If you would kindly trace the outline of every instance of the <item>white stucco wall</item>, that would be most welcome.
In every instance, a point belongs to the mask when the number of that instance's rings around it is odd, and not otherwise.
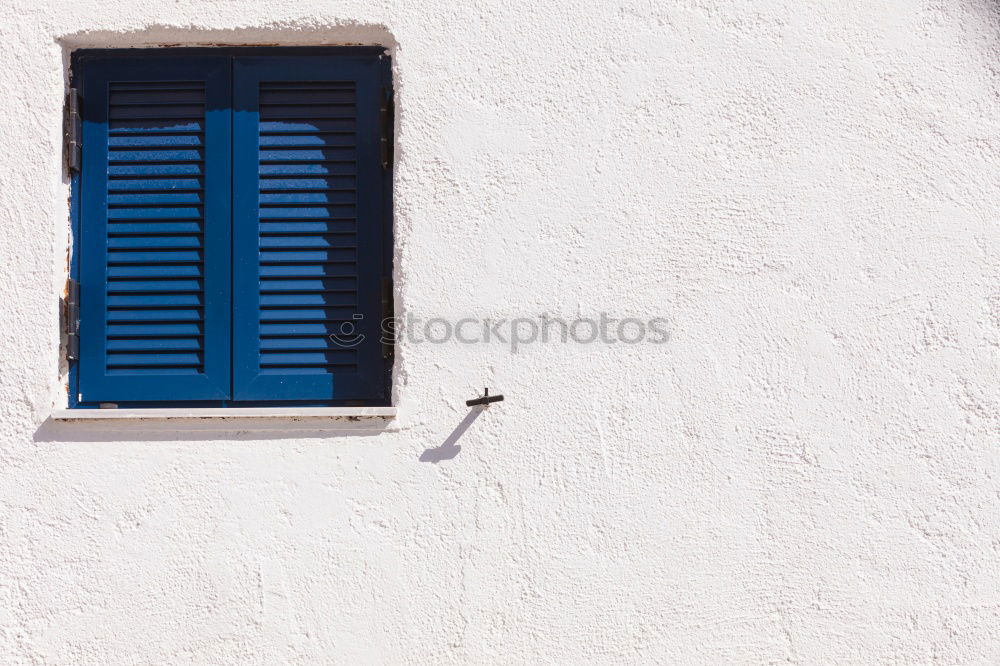
[[[319,1],[6,0],[0,25],[0,293],[0,663],[772,663],[995,663],[1000,660],[1000,171],[1000,8],[994,0],[668,1],[505,3]],[[60,141],[67,56],[77,46],[358,43],[388,44],[395,56],[399,150],[396,177],[397,307],[413,317],[612,315],[670,318],[668,345],[531,345],[513,354],[503,345],[400,345],[395,391],[400,417],[383,430],[361,431],[355,423],[60,423],[47,418],[65,399],[60,369],[57,300],[63,286],[69,230]],[[473,421],[463,403],[486,385],[508,398]]]

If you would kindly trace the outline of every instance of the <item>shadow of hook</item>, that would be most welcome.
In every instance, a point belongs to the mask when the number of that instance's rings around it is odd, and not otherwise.
[[[450,460],[456,457],[460,452],[462,447],[456,443],[478,417],[484,411],[485,407],[474,407],[439,447],[427,449],[419,456],[419,462],[427,462],[435,464],[445,460]]]

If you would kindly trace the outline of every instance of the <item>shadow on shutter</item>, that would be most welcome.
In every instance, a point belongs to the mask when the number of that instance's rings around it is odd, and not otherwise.
[[[379,161],[378,94],[381,89],[378,57],[313,57],[237,57],[234,70],[235,102],[235,238],[234,397],[239,400],[379,400],[384,398],[380,333],[380,287],[383,238],[381,212],[383,181]]]

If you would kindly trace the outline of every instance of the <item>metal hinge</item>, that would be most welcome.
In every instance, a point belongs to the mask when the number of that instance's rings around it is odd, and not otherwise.
[[[393,287],[391,278],[383,277],[381,283],[381,299],[382,313],[381,332],[382,352],[383,358],[388,359],[392,358],[394,354],[395,340],[396,333],[394,315],[394,308]]]
[[[66,146],[66,159],[68,171],[79,171],[81,166],[81,147],[82,143],[81,130],[81,100],[77,88],[70,88],[67,96],[65,136]]]
[[[393,133],[394,111],[394,102],[391,90],[387,87],[382,90],[382,100],[380,110],[380,124],[381,128],[380,149],[380,156],[383,169],[391,169],[393,162]]]
[[[79,283],[73,279],[69,279],[67,283],[67,293],[64,303],[64,328],[67,338],[67,360],[79,360],[79,340],[80,318],[79,293]]]

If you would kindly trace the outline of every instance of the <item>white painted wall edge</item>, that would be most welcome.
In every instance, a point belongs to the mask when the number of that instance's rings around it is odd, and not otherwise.
[[[292,407],[288,408],[228,408],[112,409],[55,409],[50,416],[56,420],[71,420],[150,419],[216,419],[263,418],[368,418],[391,419],[396,417],[397,411],[395,407],[329,407],[301,408]]]

